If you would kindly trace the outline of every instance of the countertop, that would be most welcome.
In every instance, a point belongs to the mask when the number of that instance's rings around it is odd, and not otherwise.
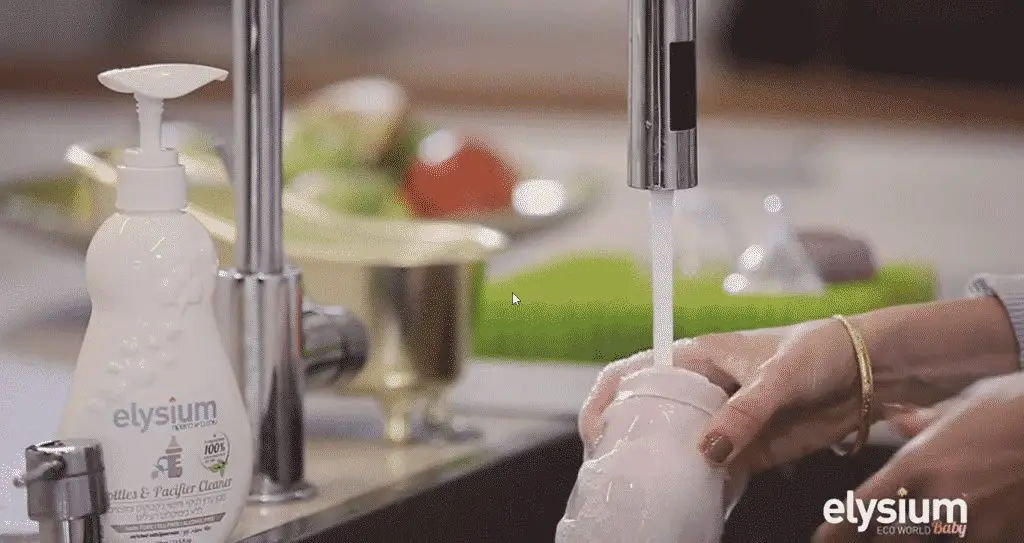
[[[307,412],[308,433],[317,437],[307,440],[307,478],[317,485],[318,495],[307,501],[261,507],[254,505],[247,507],[231,538],[230,542],[267,543],[274,541],[295,541],[344,524],[405,497],[465,475],[519,452],[571,434],[575,427],[571,420],[500,416],[463,416],[460,422],[481,429],[482,438],[462,443],[429,442],[403,447],[388,446],[371,436],[361,440],[352,438],[350,426],[342,426],[343,435],[323,438],[331,432],[339,433],[339,423],[327,415],[343,412],[347,421],[359,415],[352,399],[322,396],[311,400]],[[377,421],[374,406],[364,404],[362,421]],[[339,403],[333,408],[322,404]],[[322,520],[313,525],[317,516]]]

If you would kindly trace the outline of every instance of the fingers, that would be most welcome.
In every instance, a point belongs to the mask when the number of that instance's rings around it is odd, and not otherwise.
[[[607,365],[598,376],[589,396],[582,406],[578,421],[579,431],[586,450],[592,449],[600,439],[604,428],[603,413],[616,397],[622,379],[653,364],[652,352],[648,350]],[[735,391],[737,387],[732,376],[719,367],[714,357],[700,355],[705,349],[694,339],[680,339],[673,347],[674,366],[701,373],[713,383],[730,392]]]
[[[743,473],[756,473],[796,459],[804,457],[840,441],[847,436],[847,421],[850,408],[844,404],[817,409],[813,417],[788,414],[785,409],[779,411],[771,421],[771,433],[763,432],[755,440],[743,453],[729,463],[730,472]]]
[[[908,407],[892,408],[887,406],[888,415],[886,415],[890,425],[896,432],[906,438],[913,438],[922,432],[936,420],[938,419],[941,414],[940,410],[931,408],[916,408]]]
[[[751,383],[739,390],[712,418],[705,430],[705,436],[701,444],[701,450],[710,462],[719,465],[727,465],[744,452],[778,410],[791,401],[791,387],[779,372],[758,374]]]
[[[964,408],[970,404],[966,400],[969,396],[962,394],[945,400],[927,408],[889,404],[883,405],[883,415],[889,422],[891,427],[899,433],[908,438],[916,437],[937,421],[942,418]]]
[[[581,439],[588,450],[594,447],[601,436],[604,424],[603,417],[604,410],[614,399],[617,393],[620,382],[624,377],[650,366],[653,362],[651,351],[644,351],[627,358],[608,364],[599,374],[589,396],[582,406],[578,422]]]
[[[721,360],[722,356],[701,347],[697,347],[693,340],[682,340],[674,350],[674,366],[692,371],[706,377],[709,381],[725,391],[730,395],[734,394],[739,388],[739,384],[733,374],[721,367]]]

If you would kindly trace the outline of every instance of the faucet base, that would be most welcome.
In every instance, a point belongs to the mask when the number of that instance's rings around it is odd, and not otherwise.
[[[311,488],[304,478],[304,428],[303,395],[305,387],[305,370],[302,355],[302,273],[297,267],[287,266],[281,274],[259,273],[243,273],[237,270],[223,270],[219,272],[216,292],[219,327],[243,395],[254,432],[255,448],[251,493],[260,503],[276,502],[300,498],[309,494]]]
[[[286,488],[282,488],[268,480],[254,480],[248,500],[250,503],[269,504],[275,504],[308,499],[315,497],[318,492],[315,486],[305,481],[301,481],[291,484]]]

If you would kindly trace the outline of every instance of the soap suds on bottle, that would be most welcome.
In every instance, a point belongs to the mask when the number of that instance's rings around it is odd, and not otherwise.
[[[653,321],[653,357],[655,365],[672,366],[673,320],[673,220],[675,200],[675,190],[659,191],[651,191],[650,214],[652,265]]]

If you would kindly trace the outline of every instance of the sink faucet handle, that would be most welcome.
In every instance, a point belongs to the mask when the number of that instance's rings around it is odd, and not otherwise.
[[[368,332],[363,322],[353,313],[343,308],[335,306],[322,306],[307,299],[302,304],[303,313],[302,324],[304,342],[302,347],[306,370],[307,386],[311,388],[330,386],[339,386],[350,380],[362,370],[367,360],[369,344]]]

